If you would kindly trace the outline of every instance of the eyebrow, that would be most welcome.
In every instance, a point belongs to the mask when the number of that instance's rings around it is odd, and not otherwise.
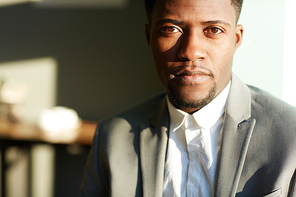
[[[158,20],[156,24],[158,25],[166,23],[170,23],[178,25],[184,24],[184,22],[179,20],[169,19],[161,19],[159,20]],[[232,26],[230,24],[224,21],[220,20],[212,20],[210,21],[205,21],[201,22],[202,25],[206,25],[221,24],[228,26]]]
[[[210,21],[206,21],[202,22],[203,25],[207,25],[218,24],[223,24],[227,26],[232,26],[230,24],[224,21],[220,20],[214,20]]]
[[[179,20],[169,19],[162,19],[158,20],[156,24],[158,25],[166,23],[170,23],[178,25],[183,24],[184,24],[184,22]]]

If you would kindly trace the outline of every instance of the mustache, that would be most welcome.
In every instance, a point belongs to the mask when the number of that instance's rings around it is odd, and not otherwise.
[[[180,65],[182,66],[175,67],[170,73],[170,75],[178,76],[187,75],[207,75],[213,77],[214,77],[214,75],[212,71],[210,69],[200,65]]]

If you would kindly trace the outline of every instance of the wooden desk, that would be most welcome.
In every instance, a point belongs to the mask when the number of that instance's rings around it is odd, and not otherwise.
[[[51,143],[58,144],[71,144],[92,145],[92,139],[94,135],[97,124],[96,122],[82,121],[81,125],[78,129],[71,131],[66,131],[74,134],[69,137],[69,135],[61,133],[55,135],[47,134],[47,132],[43,131],[37,126],[24,123],[14,123],[7,121],[0,120],[0,140],[16,141],[39,142]]]
[[[6,197],[5,189],[6,187],[5,180],[7,167],[5,161],[6,156],[5,153],[7,149],[12,146],[24,147],[30,149],[33,145],[37,143],[60,144],[74,144],[85,145],[90,146],[92,143],[92,139],[94,135],[97,124],[96,122],[82,121],[81,125],[79,128],[72,131],[68,131],[64,133],[60,133],[55,135],[49,134],[43,131],[37,126],[24,123],[14,123],[4,120],[0,120],[0,140],[1,162],[1,197]],[[67,135],[70,133],[72,135]],[[30,197],[30,190],[29,195]]]

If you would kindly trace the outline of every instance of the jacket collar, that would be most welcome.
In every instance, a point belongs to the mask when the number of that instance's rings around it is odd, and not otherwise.
[[[226,110],[224,124],[222,127],[222,135],[221,142],[220,155],[219,162],[217,168],[216,180],[215,189],[215,197],[224,196],[229,196],[234,197],[237,191],[238,186],[247,153],[253,130],[255,126],[256,120],[251,117],[251,94],[249,88],[242,82],[233,74],[232,79],[232,85],[230,91],[229,97],[226,106]]]
[[[237,124],[241,122],[250,118],[251,116],[251,94],[249,88],[234,74],[232,74],[232,83],[229,94],[226,106],[226,114],[228,114]]]
[[[158,111],[151,121],[151,125],[142,125],[140,133],[140,152],[141,168],[143,187],[143,196],[146,197],[154,196],[157,197],[161,197],[162,195],[163,184],[164,168],[166,153],[168,136],[169,122],[169,118],[167,106],[166,99],[163,99]]]

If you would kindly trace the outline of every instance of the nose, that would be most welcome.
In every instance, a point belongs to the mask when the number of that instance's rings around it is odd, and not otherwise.
[[[183,35],[183,37],[179,40],[180,44],[180,49],[178,53],[178,56],[179,60],[186,61],[192,61],[201,60],[205,59],[206,54],[203,46],[202,39],[198,37],[199,36],[193,33],[188,33],[188,35]]]

